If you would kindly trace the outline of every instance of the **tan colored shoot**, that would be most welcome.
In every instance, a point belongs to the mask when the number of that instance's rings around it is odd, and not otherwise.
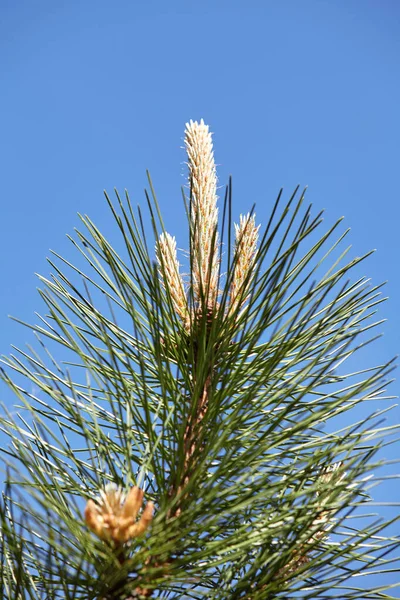
[[[256,266],[256,256],[258,237],[258,233],[260,225],[256,226],[255,221],[255,215],[246,214],[246,216],[240,215],[240,221],[239,225],[235,224],[235,240],[234,263],[234,271],[230,291],[230,302],[228,312],[233,313],[240,309],[248,299],[248,295],[253,278]]]
[[[334,525],[335,521],[331,514],[333,510],[323,510],[324,506],[331,500],[330,494],[326,494],[323,501],[321,495],[318,491],[316,497],[320,499],[319,504],[320,515],[313,521],[310,530],[313,532],[308,541],[300,545],[299,549],[294,552],[292,560],[284,567],[279,571],[278,576],[284,576],[286,577],[295,573],[305,564],[309,562],[310,558],[310,554],[316,547],[320,543],[327,539],[329,532]],[[335,472],[342,469],[343,463],[338,462],[323,470],[319,477],[320,483],[326,488],[327,484],[332,484],[332,490],[344,480],[346,475],[343,471],[339,475]]]
[[[174,237],[167,233],[162,233],[156,245],[156,254],[160,279],[164,287],[170,295],[173,306],[176,312],[185,325],[188,321],[188,309],[186,296],[183,281],[179,271],[179,263],[177,258],[176,245],[176,241]]]
[[[94,501],[90,499],[87,503],[85,510],[85,520],[87,525],[100,539],[117,543],[124,543],[133,538],[140,536],[148,529],[153,517],[154,505],[150,500],[146,505],[139,520],[137,520],[137,516],[142,506],[144,494],[143,490],[135,486],[125,495],[120,488],[113,484],[108,484],[105,489],[100,492],[100,496]]]
[[[185,143],[188,159],[190,189],[191,193],[191,252],[193,287],[193,296],[195,303],[199,304],[202,298],[205,298],[205,304],[209,307],[214,308],[218,294],[219,248],[217,228],[218,224],[217,193],[217,178],[213,150],[212,135],[202,119],[200,123],[191,121],[186,124]]]

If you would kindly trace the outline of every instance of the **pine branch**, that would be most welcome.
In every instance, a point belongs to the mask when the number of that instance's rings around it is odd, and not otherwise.
[[[165,231],[151,181],[147,200],[150,228],[142,211],[134,212],[128,195],[113,202],[105,196],[123,244],[117,251],[88,217],[80,217],[84,228],[71,239],[78,256],[75,264],[56,254],[49,262],[53,275],[40,278],[47,313],[30,327],[37,343],[4,358],[1,376],[16,398],[16,406],[0,415],[0,427],[10,442],[2,451],[6,480],[1,507],[1,592],[7,600],[71,599],[126,600],[133,598],[255,599],[319,598],[364,599],[393,598],[386,574],[398,571],[398,537],[390,535],[399,519],[377,520],[371,512],[372,475],[382,464],[379,451],[397,436],[397,426],[384,426],[393,361],[374,367],[357,362],[364,348],[376,339],[376,309],[383,299],[379,285],[371,286],[366,278],[353,279],[353,271],[368,255],[349,260],[340,221],[318,236],[322,218],[304,206],[305,196],[296,190],[285,205],[280,193],[265,228],[256,223],[253,210],[233,225],[231,187],[227,187],[221,222],[217,205],[217,178],[211,134],[204,123],[189,122],[184,143],[188,154],[189,198],[185,196],[190,244],[188,258],[178,256],[176,239]]]

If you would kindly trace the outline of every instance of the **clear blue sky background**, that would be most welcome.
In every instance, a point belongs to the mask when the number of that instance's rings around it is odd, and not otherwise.
[[[389,319],[382,329],[385,334],[368,356],[377,364],[400,352],[400,302],[399,165],[400,121],[400,2],[396,0],[232,0],[108,1],[0,0],[0,153],[1,179],[0,266],[2,286],[0,300],[0,353],[8,353],[12,342],[22,347],[30,333],[7,318],[8,313],[32,322],[35,309],[43,312],[34,272],[49,273],[45,258],[51,248],[68,257],[72,254],[65,234],[78,225],[77,211],[89,214],[106,232],[110,217],[102,196],[102,188],[127,187],[135,202],[142,202],[146,167],[151,171],[168,230],[177,234],[185,222],[179,193],[185,174],[182,140],[185,121],[203,117],[215,133],[215,150],[221,184],[233,173],[235,210],[247,211],[255,201],[258,220],[265,220],[281,185],[289,195],[296,184],[309,185],[308,196],[317,209],[326,208],[327,224],[343,215],[352,229],[351,239],[356,255],[375,247],[379,251],[358,271],[378,282],[388,279],[389,302],[380,309],[380,315]],[[385,484],[384,499],[400,499],[394,482]],[[389,448],[385,456],[392,459],[399,453]],[[399,422],[397,408],[388,422]],[[390,391],[398,394],[398,383]],[[5,390],[3,399],[11,399]]]

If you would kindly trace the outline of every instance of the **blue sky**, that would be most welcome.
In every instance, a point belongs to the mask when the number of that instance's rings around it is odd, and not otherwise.
[[[137,1],[72,0],[63,3],[52,0],[2,0],[0,20],[1,93],[0,98],[1,139],[0,146],[2,218],[0,224],[0,269],[3,283],[0,298],[0,353],[8,353],[11,343],[21,346],[30,339],[28,331],[8,319],[8,313],[33,322],[35,311],[44,309],[36,290],[35,272],[49,274],[45,258],[50,248],[69,258],[70,244],[64,235],[78,225],[77,212],[89,214],[106,233],[109,216],[101,190],[127,187],[134,202],[144,202],[145,168],[151,172],[168,230],[178,235],[185,223],[179,187],[184,183],[183,131],[186,120],[204,118],[215,133],[214,142],[221,186],[233,174],[235,214],[247,211],[255,201],[258,220],[265,221],[280,186],[288,195],[298,183],[309,186],[308,197],[317,210],[325,207],[327,226],[343,214],[352,230],[351,241],[357,256],[374,247],[378,250],[358,271],[376,283],[389,279],[385,292],[391,299],[380,308],[380,316],[389,320],[381,329],[385,335],[368,354],[379,364],[400,351],[399,220],[400,216],[398,184],[400,125],[400,3],[396,0],[269,0]],[[386,498],[396,495],[394,483],[385,485]],[[399,422],[398,408],[388,422]],[[386,456],[392,458],[399,453],[389,449]],[[398,382],[390,390],[398,393]]]

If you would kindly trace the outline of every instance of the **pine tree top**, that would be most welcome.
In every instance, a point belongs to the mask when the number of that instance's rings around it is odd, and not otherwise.
[[[38,350],[29,347],[3,359],[2,377],[14,393],[18,404],[11,412],[4,408],[0,423],[10,442],[1,452],[6,478],[0,510],[2,571],[0,577],[2,596],[10,600],[180,598],[232,600],[393,598],[384,574],[399,567],[394,554],[399,540],[388,532],[396,521],[375,520],[370,495],[376,470],[382,465],[378,452],[398,431],[380,424],[387,407],[385,391],[394,362],[373,366],[360,364],[363,348],[375,338],[375,307],[382,301],[380,285],[371,286],[366,278],[353,279],[354,268],[369,255],[348,260],[340,220],[318,236],[322,212],[314,216],[297,188],[286,204],[280,191],[267,223],[257,223],[254,207],[232,222],[232,189],[230,183],[218,209],[217,176],[211,132],[203,120],[186,124],[185,141],[188,165],[188,187],[183,190],[189,233],[189,250],[180,257],[175,236],[165,230],[150,178],[147,199],[149,231],[143,211],[134,211],[128,195],[113,202],[105,195],[122,240],[121,248],[114,249],[88,216],[80,217],[85,230],[70,239],[81,256],[76,265],[58,255],[50,261],[52,277],[40,277],[47,314],[29,327],[38,340]]]

